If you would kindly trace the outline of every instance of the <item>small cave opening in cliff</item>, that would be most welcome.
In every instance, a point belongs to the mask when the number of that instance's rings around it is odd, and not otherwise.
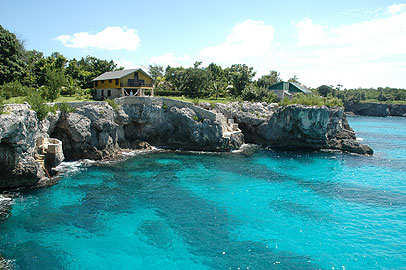
[[[72,152],[72,147],[73,141],[72,139],[67,132],[67,131],[57,126],[52,132],[50,135],[50,138],[54,138],[58,139],[63,142],[62,143],[63,155],[64,153],[65,160],[73,160],[74,158],[74,156]]]
[[[6,176],[13,168],[16,164],[17,155],[12,145],[8,142],[3,140],[4,141],[0,141],[0,168],[1,176]]]

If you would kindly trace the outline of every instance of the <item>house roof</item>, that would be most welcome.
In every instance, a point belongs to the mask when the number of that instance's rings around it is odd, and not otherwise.
[[[297,88],[302,92],[308,94],[312,94],[312,91],[301,85],[297,83],[291,82],[289,83],[293,85]]]
[[[141,69],[128,69],[126,70],[122,70],[110,72],[106,72],[95,78],[91,81],[107,80],[114,79],[119,79],[124,77],[132,73],[137,72],[141,72],[145,75],[152,79],[148,74]]]
[[[274,89],[280,89],[282,90],[284,88],[283,85],[287,84],[286,90],[292,90],[292,88],[295,88],[301,92],[305,93],[306,94],[310,94],[313,92],[298,83],[290,82],[286,82],[282,81],[277,83],[276,83],[270,86],[269,85],[269,89],[273,90]]]

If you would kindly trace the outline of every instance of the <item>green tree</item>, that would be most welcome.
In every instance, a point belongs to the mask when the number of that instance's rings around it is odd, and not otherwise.
[[[298,79],[297,75],[294,75],[293,77],[288,80],[288,82],[297,83],[301,83],[299,81],[299,77]]]
[[[165,75],[166,79],[170,84],[174,86],[175,90],[180,92],[185,95],[191,97],[202,97],[208,94],[209,76],[207,70],[199,67],[200,63],[196,62],[193,68],[187,68],[187,69],[180,67],[167,67]]]
[[[232,84],[231,93],[234,97],[240,96],[242,92],[242,91],[246,86],[246,85],[250,83],[254,77],[256,73],[254,72],[252,67],[248,67],[247,65],[243,64],[234,64],[227,70],[229,75],[230,80]]]
[[[281,82],[282,80],[280,77],[280,73],[274,70],[271,70],[269,74],[265,75],[262,76],[258,79],[257,84],[259,87],[263,87],[267,88],[272,85],[276,83]]]
[[[29,91],[28,87],[24,86],[18,81],[12,81],[14,82],[5,83],[4,85],[0,86],[0,96],[1,96],[7,99],[12,98],[10,97],[25,96],[28,92]]]
[[[7,30],[0,25],[0,85],[5,83],[14,81],[22,79],[25,73],[24,48],[22,42],[18,40],[16,36],[12,33]]]
[[[254,102],[254,101],[259,102],[264,102],[271,103],[279,101],[277,96],[274,92],[267,89],[263,87],[260,87],[253,83],[249,83],[242,92],[241,97],[244,100]]]
[[[47,70],[46,77],[46,87],[43,96],[47,101],[53,101],[58,98],[61,92],[61,87],[66,85],[67,81],[65,75],[63,71],[55,69],[49,69],[51,70]]]
[[[149,65],[148,70],[149,75],[153,78],[154,81],[156,81],[158,77],[163,77],[164,73],[163,75],[164,69],[163,71],[163,66],[154,64],[153,65]]]
[[[326,97],[330,94],[331,95],[333,94],[334,90],[332,87],[326,85],[322,85],[317,88],[317,91],[321,96]]]
[[[31,106],[32,110],[34,110],[37,114],[37,118],[40,120],[44,119],[48,113],[49,112],[54,110],[54,108],[49,106],[46,104],[44,99],[38,91],[32,91],[27,95],[26,100]]]
[[[27,50],[29,51],[25,51],[25,56],[24,56],[26,64],[27,65],[24,83],[29,86],[33,87],[37,87],[40,85],[39,83],[42,77],[42,83],[44,83],[44,78],[45,74],[42,74],[45,62],[44,56],[43,53],[35,50]]]
[[[211,63],[206,69],[208,73],[209,77],[208,94],[216,99],[220,96],[224,96],[226,94],[226,90],[228,85],[228,83],[225,71],[220,66],[213,63]]]
[[[66,75],[70,76],[72,79],[76,80],[81,88],[92,88],[93,86],[91,80],[96,77],[106,72],[114,71],[123,69],[123,67],[118,68],[116,63],[113,61],[102,60],[92,56],[87,56],[78,60],[74,58],[67,63],[66,71]]]

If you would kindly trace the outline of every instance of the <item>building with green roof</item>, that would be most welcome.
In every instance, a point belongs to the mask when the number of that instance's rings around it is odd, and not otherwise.
[[[303,86],[298,83],[290,82],[283,82],[283,81],[274,84],[268,87],[268,89],[274,91],[278,96],[281,99],[286,98],[284,97],[292,98],[293,95],[297,93],[310,94],[312,94],[312,91]]]

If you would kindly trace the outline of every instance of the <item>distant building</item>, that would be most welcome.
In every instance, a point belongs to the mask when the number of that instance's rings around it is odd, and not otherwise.
[[[122,70],[110,72],[106,72],[92,80],[95,91],[95,98],[99,100],[106,98],[116,98],[125,96],[129,95],[144,96],[144,90],[151,90],[151,96],[153,96],[153,79],[145,72],[141,69],[128,69],[126,70]]]
[[[278,96],[281,99],[286,98],[284,97],[292,98],[293,95],[297,93],[310,94],[312,94],[312,91],[311,91],[305,87],[297,83],[289,82],[280,82],[270,85],[268,89],[274,91]]]

